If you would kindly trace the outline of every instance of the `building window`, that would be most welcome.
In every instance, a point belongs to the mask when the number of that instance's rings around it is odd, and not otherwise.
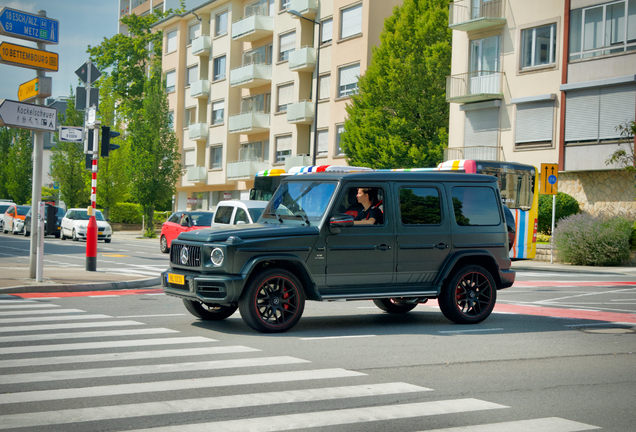
[[[226,75],[226,56],[224,55],[214,59],[214,81],[225,79]]]
[[[328,130],[320,130],[322,131],[317,131],[317,156],[327,156],[328,154]]]
[[[276,163],[284,163],[286,158],[291,155],[292,147],[292,135],[281,137],[276,137]]]
[[[277,106],[277,112],[284,112],[287,110],[287,106],[291,104],[294,100],[293,96],[294,90],[294,84],[282,85],[278,87]]]
[[[250,112],[257,113],[270,113],[271,93],[265,93],[263,94],[255,95],[247,98],[243,98],[241,102],[241,113],[246,113]]]
[[[341,10],[341,17],[340,38],[342,39],[350,37],[362,33],[362,3],[357,5],[346,9]]]
[[[280,9],[281,11],[288,10],[290,6],[291,0],[280,0]]]
[[[177,49],[177,30],[173,30],[167,34],[166,54],[168,54],[176,51]]]
[[[228,12],[226,11],[216,15],[215,20],[215,36],[219,36],[222,35],[227,34],[228,16]]]
[[[242,144],[239,150],[239,160],[242,161],[250,160],[255,161],[269,161],[269,141],[263,141],[261,142],[254,142]]]
[[[328,43],[332,41],[333,33],[333,20],[334,19],[330,18],[323,21],[322,22],[322,32],[321,43],[324,44]]]
[[[330,97],[330,85],[331,87],[330,80],[331,76],[332,75],[328,74],[326,75],[320,76],[319,81],[319,100],[325,99],[329,99]]]
[[[170,93],[175,91],[176,76],[176,72],[175,71],[171,71],[166,73],[166,92]]]
[[[273,44],[268,44],[255,49],[244,52],[243,57],[243,65],[256,64],[262,64],[271,65],[272,61]]]
[[[171,129],[174,129],[174,111],[169,111],[168,115],[169,121],[169,125]],[[53,142],[53,139],[52,140]]]
[[[556,23],[550,25],[523,30],[522,35],[522,59],[521,68],[530,68],[534,67],[554,64],[556,59]]]
[[[622,0],[610,3],[572,10],[570,18],[570,60],[576,60],[618,53],[636,49],[636,0]]]
[[[184,165],[187,167],[195,166],[196,160],[196,154],[195,150],[191,150],[189,151],[185,151],[184,154]]]
[[[217,101],[219,102],[214,102],[212,105],[212,124],[214,125],[223,124],[224,122],[224,101]]]
[[[196,24],[191,26],[190,26],[188,30],[188,40],[187,45],[191,45],[193,40],[197,38],[201,35],[200,27],[201,28],[200,22]]]
[[[213,146],[215,147],[210,147],[210,168],[213,169],[217,169],[222,168],[222,151],[223,147],[221,146]]]
[[[336,128],[336,155],[345,155],[345,154],[340,145],[341,134],[344,132],[344,125],[337,125]]]
[[[338,96],[341,97],[349,96],[352,94],[357,92],[358,86],[358,79],[360,71],[360,65],[358,64],[356,65],[348,66],[339,68],[339,92]]]
[[[279,61],[284,61],[288,60],[290,52],[295,51],[296,39],[296,32],[292,32],[287,34],[279,36]]]
[[[553,134],[554,101],[550,100],[547,101],[540,101],[524,103],[520,103],[516,105],[516,115],[515,144],[519,148],[533,144],[552,144]]]
[[[185,114],[184,121],[184,127],[188,127],[191,125],[196,123],[196,109],[197,108],[194,107],[185,109],[184,114]]]
[[[194,82],[198,80],[198,65],[194,65],[196,66],[188,67],[187,70],[187,84],[185,85],[189,86]]]

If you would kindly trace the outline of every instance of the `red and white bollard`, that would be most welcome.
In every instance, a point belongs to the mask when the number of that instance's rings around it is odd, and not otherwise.
[[[90,219],[87,227],[86,238],[86,271],[96,271],[97,259],[96,259],[98,235],[98,229],[95,216],[96,202],[97,172],[99,152],[98,151],[98,134],[96,129],[94,133],[92,168],[91,199],[91,207],[89,210]]]

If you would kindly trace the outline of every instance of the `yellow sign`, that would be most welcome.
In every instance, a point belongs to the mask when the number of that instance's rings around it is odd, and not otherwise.
[[[19,101],[23,101],[28,100],[34,98],[38,96],[39,78],[36,78],[23,84],[19,85],[18,96]]]
[[[58,61],[59,57],[57,53],[34,49],[5,42],[0,43],[0,62],[2,63],[34,69],[38,70],[42,69],[57,72],[58,70]]]
[[[556,195],[558,191],[558,164],[541,164],[541,170],[540,193],[543,194]]]

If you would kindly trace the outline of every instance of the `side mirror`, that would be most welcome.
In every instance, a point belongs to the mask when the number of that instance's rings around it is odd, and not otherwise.
[[[340,233],[340,228],[347,227],[352,227],[354,224],[354,217],[350,215],[346,214],[338,214],[330,218],[329,225],[331,232],[335,234]]]

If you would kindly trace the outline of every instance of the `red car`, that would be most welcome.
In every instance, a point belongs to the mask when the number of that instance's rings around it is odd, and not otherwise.
[[[172,241],[178,237],[180,233],[210,227],[212,224],[213,212],[203,211],[185,211],[173,213],[170,217],[162,226],[160,238],[160,249],[162,253],[169,253]]]

